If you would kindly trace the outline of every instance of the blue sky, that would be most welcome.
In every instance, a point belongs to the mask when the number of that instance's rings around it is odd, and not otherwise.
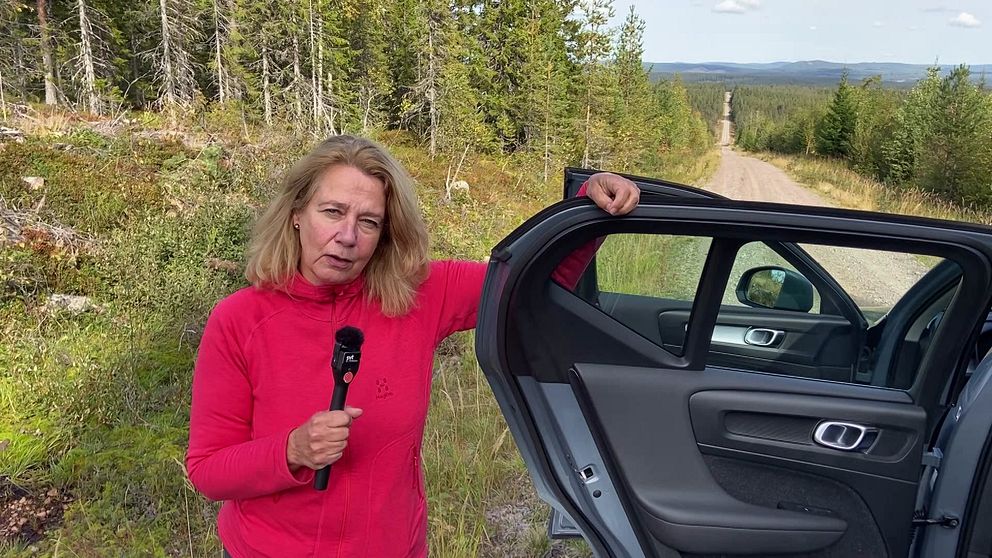
[[[867,62],[897,62],[929,64],[937,60],[943,64],[992,64],[992,0],[784,0],[614,0],[616,25],[622,21],[632,4],[646,22],[644,61],[650,62],[699,62],[703,61],[764,62],[820,59],[844,63]]]

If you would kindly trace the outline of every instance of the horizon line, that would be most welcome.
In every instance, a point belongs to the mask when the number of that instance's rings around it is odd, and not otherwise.
[[[761,61],[743,62],[711,60],[701,61],[644,61],[643,64],[788,64],[808,62],[816,62],[849,66],[867,64],[894,64],[912,66],[919,66],[930,67],[936,65],[942,67],[948,66],[953,67],[961,65],[972,66],[992,66],[992,62],[980,63],[974,63],[964,62],[954,63],[934,62],[930,63],[908,62],[882,61],[839,62],[821,59],[804,59],[800,60],[783,60]]]

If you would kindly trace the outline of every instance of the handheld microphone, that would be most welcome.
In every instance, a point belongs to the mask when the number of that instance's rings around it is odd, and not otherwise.
[[[349,385],[353,380],[358,371],[361,354],[360,349],[364,339],[362,331],[352,326],[344,326],[335,333],[335,344],[331,364],[334,380],[334,386],[330,408],[331,411],[343,410]],[[314,480],[314,489],[319,490],[325,490],[328,484],[331,465],[327,465],[317,471]]]

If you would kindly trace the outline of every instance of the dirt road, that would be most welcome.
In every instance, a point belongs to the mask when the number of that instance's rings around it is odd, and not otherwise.
[[[806,249],[821,263],[862,308],[889,308],[929,269],[914,255],[878,251],[805,245]],[[720,142],[722,159],[718,170],[704,188],[734,199],[817,206],[833,206],[830,202],[796,183],[780,169],[769,163],[742,154],[730,148],[730,92],[725,95],[723,126]]]
[[[722,117],[719,122],[721,125],[721,136],[719,141],[719,145],[724,146],[729,146],[731,143],[731,137],[730,132],[731,122],[730,118],[732,93],[728,91],[729,92],[725,92],[724,103],[724,108]]]

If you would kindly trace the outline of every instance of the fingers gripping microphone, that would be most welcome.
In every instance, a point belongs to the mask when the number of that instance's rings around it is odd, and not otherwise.
[[[332,411],[344,409],[348,388],[358,371],[361,354],[360,349],[364,339],[362,331],[352,326],[345,326],[337,331],[335,335],[335,342],[331,365],[334,378],[334,386],[330,410]],[[319,490],[325,490],[328,484],[331,465],[327,465],[316,472],[314,480],[314,489]]]

